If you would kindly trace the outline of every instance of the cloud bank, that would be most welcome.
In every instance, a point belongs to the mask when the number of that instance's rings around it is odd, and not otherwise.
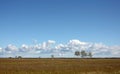
[[[41,43],[37,43],[32,45],[23,44],[19,47],[18,47],[14,45],[10,44],[4,48],[0,47],[0,56],[3,57],[14,56],[18,56],[20,55],[26,57],[31,57],[44,56],[42,57],[47,56],[51,56],[49,55],[54,54],[55,56],[62,57],[60,56],[65,57],[74,57],[74,53],[77,49],[79,51],[84,50],[90,52],[92,52],[94,58],[95,57],[120,57],[120,46],[108,46],[101,43],[97,43],[83,42],[79,40],[75,39],[71,39],[73,40],[69,40],[67,43],[63,44],[64,43],[57,44],[57,42],[53,40],[49,40],[45,42]]]

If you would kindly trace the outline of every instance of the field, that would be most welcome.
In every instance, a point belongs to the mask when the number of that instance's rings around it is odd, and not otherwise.
[[[69,59],[58,59],[56,58],[52,59],[48,58],[44,59],[46,58],[36,59],[38,58],[34,59],[26,59],[28,58],[20,59],[13,59],[15,58],[9,59],[5,58],[1,58],[0,61],[0,74],[120,74],[120,59],[71,59],[73,58]]]

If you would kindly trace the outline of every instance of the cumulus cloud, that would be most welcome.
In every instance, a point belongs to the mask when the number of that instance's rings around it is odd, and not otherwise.
[[[108,51],[109,47],[101,43],[96,43],[92,44],[93,45],[89,48],[93,51],[94,54],[105,52],[104,53]]]
[[[55,41],[53,40],[48,40],[48,42],[46,43],[51,44],[55,44]]]
[[[68,44],[74,45],[78,46],[76,45],[86,45],[88,43],[84,42],[79,41],[81,40],[74,39],[72,40],[70,40]]]
[[[43,42],[43,43],[39,45],[41,49],[50,49],[51,47],[51,45],[55,44],[55,41],[51,40],[46,41],[48,42]]]
[[[32,54],[36,55],[36,53],[39,57],[42,54],[57,54],[59,56],[63,56],[69,54],[73,54],[74,56],[74,52],[77,50],[81,51],[82,50],[91,51],[93,54],[93,56],[102,56],[100,57],[105,56],[105,57],[110,56],[112,57],[116,56],[120,57],[120,46],[108,46],[101,43],[95,43],[83,42],[79,40],[75,39],[71,39],[73,40],[69,40],[67,43],[63,44],[64,43],[57,44],[56,41],[52,40],[49,40],[45,42],[41,43],[36,43],[32,45],[30,45],[22,44],[21,47],[18,47],[14,45],[10,44],[4,48],[0,48],[0,52],[2,52],[7,55],[7,53],[12,54],[16,54],[16,55],[21,53],[22,54],[26,54],[28,56]]]
[[[3,50],[0,46],[0,53],[2,53],[2,49]]]
[[[108,48],[110,49],[108,50],[111,50],[110,53],[111,51],[111,55],[115,56],[113,55],[118,56],[120,56],[120,46],[112,46]]]
[[[30,50],[30,46],[29,46],[25,44],[23,44],[19,49],[19,51],[24,52],[29,51]]]
[[[15,45],[9,44],[5,49],[6,52],[9,53],[15,52],[19,50],[18,49]]]
[[[74,39],[75,40],[70,40],[67,45],[69,49],[76,50],[84,50],[88,49],[88,48],[90,44],[91,43],[85,42],[81,42],[80,40]]]

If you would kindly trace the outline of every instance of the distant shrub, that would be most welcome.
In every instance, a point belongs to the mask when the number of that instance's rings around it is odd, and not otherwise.
[[[54,55],[51,55],[51,58],[54,58]]]
[[[10,59],[13,57],[8,57]]]
[[[21,59],[23,57],[21,56],[15,56],[15,58]]]
[[[22,57],[23,56],[18,56],[18,59],[21,59]]]

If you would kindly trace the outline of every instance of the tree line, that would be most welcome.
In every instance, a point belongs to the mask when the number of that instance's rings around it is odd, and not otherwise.
[[[80,50],[82,51],[75,51],[74,55],[76,56],[80,56],[82,58],[92,58],[93,54],[92,56],[92,52],[87,52],[84,50]]]
[[[84,50],[80,50],[82,51],[76,51],[75,50],[74,55],[78,57],[80,56],[82,58],[92,58],[93,54],[92,56],[92,52],[87,52]],[[21,59],[23,57],[21,56],[15,56],[15,58]],[[51,58],[54,58],[56,56],[52,55],[51,54]],[[8,57],[11,58],[13,57]],[[39,56],[39,58],[40,58],[40,57]]]

